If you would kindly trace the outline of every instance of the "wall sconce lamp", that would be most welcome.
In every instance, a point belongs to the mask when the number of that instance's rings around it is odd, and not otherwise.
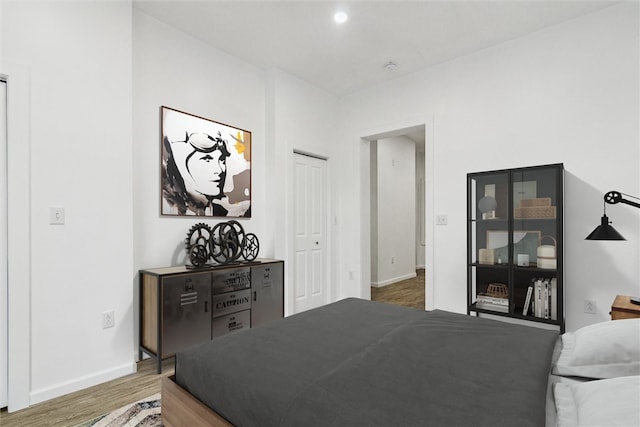
[[[615,191],[608,191],[604,197],[604,213],[601,219],[601,224],[592,231],[586,238],[586,240],[626,240],[623,236],[612,227],[606,213],[606,203],[611,204],[624,203],[635,207],[640,208],[640,203],[628,200],[623,198],[623,193]],[[625,194],[625,196],[636,198],[636,197]]]
[[[604,195],[604,203],[605,211],[601,220],[601,224],[586,237],[586,240],[627,240],[622,236],[611,226],[606,213],[606,203],[611,204],[624,203],[635,207],[640,208],[640,203],[628,200],[623,198],[623,193],[615,191],[610,191]],[[640,305],[640,297],[630,297],[630,302],[633,304]],[[624,195],[628,197],[638,198],[624,194]]]

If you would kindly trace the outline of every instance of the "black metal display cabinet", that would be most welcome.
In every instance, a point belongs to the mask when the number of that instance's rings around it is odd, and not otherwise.
[[[564,308],[563,238],[563,164],[546,165],[472,173],[467,174],[467,314],[482,313],[559,326],[561,332],[565,331]]]

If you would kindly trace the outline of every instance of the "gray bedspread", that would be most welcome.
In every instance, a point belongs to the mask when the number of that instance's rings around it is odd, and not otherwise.
[[[218,338],[208,343],[178,354],[176,360],[176,382],[236,426],[544,426],[547,382],[557,332],[435,310],[428,312],[351,298],[258,327]]]

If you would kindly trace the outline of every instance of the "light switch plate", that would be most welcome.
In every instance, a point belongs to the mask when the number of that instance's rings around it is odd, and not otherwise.
[[[436,215],[436,225],[447,225],[447,219],[448,221],[447,215],[443,214],[438,214],[440,215]]]

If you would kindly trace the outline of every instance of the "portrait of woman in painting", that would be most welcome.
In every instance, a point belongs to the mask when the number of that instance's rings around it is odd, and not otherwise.
[[[162,215],[186,215],[228,217],[251,217],[250,170],[250,152],[251,134],[252,133],[162,106]]]

